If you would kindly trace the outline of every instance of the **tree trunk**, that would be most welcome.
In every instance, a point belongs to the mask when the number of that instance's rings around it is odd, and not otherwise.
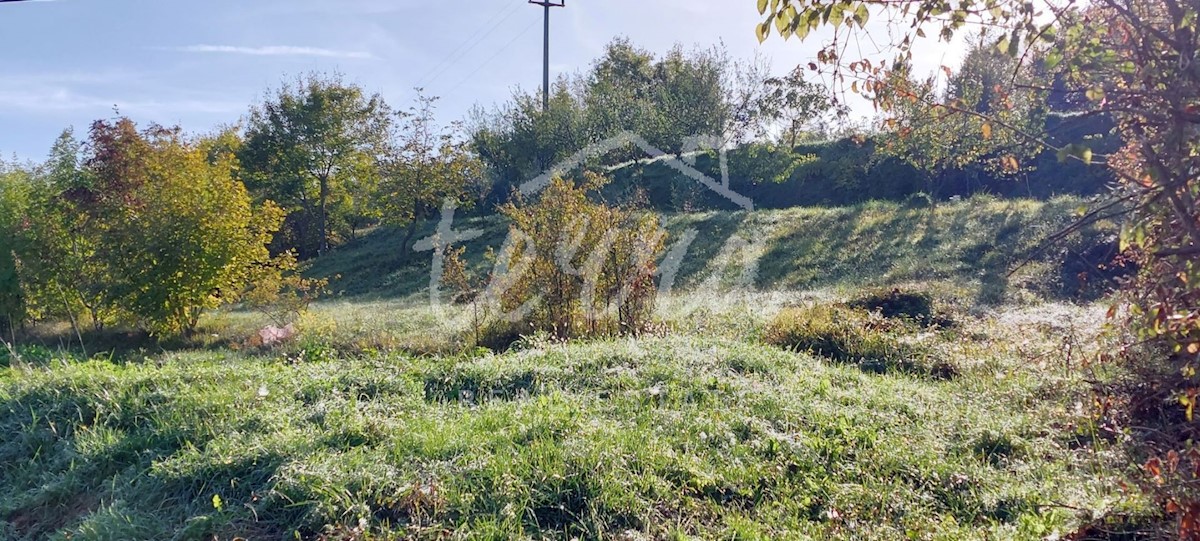
[[[414,218],[409,224],[401,245],[401,253],[403,258],[406,259],[409,257],[410,245],[411,241],[415,234],[417,227],[417,220]]]
[[[317,254],[322,256],[329,250],[329,235],[327,221],[327,201],[329,194],[328,176],[319,178],[320,188],[318,206],[318,214],[317,219],[320,238],[319,238]]]

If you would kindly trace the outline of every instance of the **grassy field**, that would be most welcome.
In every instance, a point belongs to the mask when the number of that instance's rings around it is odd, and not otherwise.
[[[274,351],[245,347],[242,340],[264,321],[254,313],[231,310],[208,317],[203,337],[182,348],[127,343],[111,352],[83,354],[49,338],[10,351],[0,375],[0,539],[771,539],[1040,539],[1064,534],[1113,509],[1139,513],[1139,501],[1120,489],[1119,448],[1095,428],[1085,382],[1106,376],[1083,363],[1109,342],[1101,325],[1106,306],[1069,300],[1061,253],[1048,254],[1008,278],[1008,266],[1068,219],[1081,200],[1008,201],[980,198],[928,209],[876,204],[847,208],[667,216],[669,230],[701,232],[680,274],[680,289],[659,304],[657,332],[645,336],[561,343],[534,335],[499,353],[467,347],[463,308],[434,309],[424,303],[429,254],[395,254],[396,234],[380,230],[316,263],[310,272],[333,277],[334,296],[317,304],[301,322],[299,339]],[[879,287],[928,293],[939,324],[869,314],[862,333],[899,346],[882,355],[918,356],[946,371],[893,370],[894,363],[781,346],[772,338],[781,313],[846,309],[843,304]],[[478,218],[458,226],[488,229],[470,248],[476,254],[503,237],[502,223]],[[735,233],[757,240],[744,257],[721,257],[721,246]],[[1113,231],[1113,224],[1101,224],[1069,242],[1067,252]],[[748,291],[729,288],[744,271],[753,275]]]

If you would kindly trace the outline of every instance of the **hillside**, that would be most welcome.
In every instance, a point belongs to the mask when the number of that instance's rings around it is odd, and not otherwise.
[[[690,229],[697,233],[681,264],[676,284],[685,289],[703,282],[715,272],[724,272],[727,286],[748,262],[757,267],[751,285],[758,290],[802,290],[896,284],[934,280],[951,283],[969,292],[968,301],[989,304],[1011,298],[1010,285],[1047,297],[1070,297],[1080,292],[1075,273],[1088,265],[1079,265],[1078,254],[1112,241],[1117,229],[1113,222],[1097,222],[1044,252],[1033,254],[1044,238],[1065,226],[1090,203],[1087,199],[1064,196],[1045,201],[978,196],[934,205],[872,202],[846,207],[804,207],[737,212],[664,213],[660,221],[669,232],[669,247]],[[428,288],[432,252],[399,253],[403,231],[380,228],[314,262],[308,274],[331,279],[331,288],[337,296],[394,299],[415,296]],[[480,229],[483,236],[466,244],[468,257],[482,268],[486,248],[500,249],[508,227],[498,216],[457,218],[454,230]],[[734,236],[749,242],[749,251],[737,251],[732,259],[718,257]],[[1009,267],[1034,254],[1037,259],[1008,279]],[[421,229],[414,238],[431,236],[435,223]]]
[[[407,261],[393,250],[399,233],[380,229],[314,263],[310,273],[338,278],[335,296],[318,303],[302,321],[298,341],[276,349],[251,348],[242,342],[263,320],[249,311],[225,311],[207,319],[201,342],[177,349],[143,348],[87,358],[52,344],[20,347],[0,371],[0,430],[11,435],[0,444],[0,539],[713,539],[1034,539],[1070,533],[1114,508],[1120,488],[1106,472],[1119,454],[1084,408],[1086,374],[1068,368],[1109,343],[1100,326],[1104,306],[1066,302],[1067,288],[1041,285],[1063,273],[1062,254],[1042,258],[1006,280],[1008,264],[1070,218],[1080,200],[1017,201],[976,198],[930,209],[875,203],[845,208],[672,215],[665,222],[674,233],[695,227],[694,257],[680,269],[680,288],[658,306],[663,331],[642,336],[561,343],[529,336],[507,351],[463,350],[466,308],[433,309],[424,303],[429,253]],[[768,335],[782,313],[801,307],[838,311],[878,285],[929,293],[936,319],[921,321],[872,315],[865,338],[895,345],[876,359],[834,357],[808,348],[778,347]],[[752,291],[729,289],[743,270],[736,264],[707,282],[727,238],[739,234],[765,239]],[[459,226],[487,228],[471,252],[501,241],[505,226],[494,218],[474,218]],[[1067,244],[1078,248],[1113,230],[1102,223]],[[944,367],[936,372],[896,368],[912,364]]]

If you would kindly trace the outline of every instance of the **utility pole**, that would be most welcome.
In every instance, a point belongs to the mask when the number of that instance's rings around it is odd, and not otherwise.
[[[529,0],[529,3],[543,6],[544,10],[544,42],[543,75],[543,110],[548,112],[549,104],[549,61],[550,39],[549,33],[550,29],[550,7],[565,7],[565,0]]]

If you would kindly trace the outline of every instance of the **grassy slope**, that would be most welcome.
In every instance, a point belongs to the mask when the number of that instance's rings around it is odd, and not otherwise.
[[[462,538],[801,538],[1034,539],[1070,529],[1078,509],[1108,510],[1116,499],[1103,454],[1089,446],[1091,422],[1079,406],[1082,375],[1064,369],[1063,344],[1069,339],[1077,358],[1104,344],[1094,339],[1102,309],[1036,302],[1039,293],[1002,280],[995,263],[1002,251],[1023,248],[1076,204],[976,200],[924,212],[880,205],[824,210],[799,209],[746,215],[713,214],[672,216],[669,227],[710,226],[697,242],[698,261],[711,263],[727,231],[735,229],[768,237],[757,283],[777,290],[742,296],[688,293],[671,298],[660,310],[671,336],[564,344],[529,340],[522,349],[501,354],[416,356],[402,352],[452,349],[462,329],[403,299],[424,281],[418,262],[397,270],[384,232],[316,266],[315,272],[343,273],[340,289],[359,294],[317,306],[296,346],[275,352],[147,351],[118,360],[81,361],[34,348],[0,375],[0,539],[152,539],[251,539],[379,537]],[[920,283],[937,291],[941,308],[961,323],[955,329],[911,335],[960,368],[962,376],[945,381],[893,374],[881,375],[759,343],[762,326],[781,305],[844,295],[860,283]],[[253,321],[247,314],[225,313],[208,322],[213,332],[237,334]],[[685,282],[697,283],[712,267],[685,268]],[[1034,266],[1026,280],[1053,271]],[[824,288],[818,295],[789,288]]]
[[[1076,197],[1062,197],[1049,201],[1015,200],[975,197],[960,202],[944,203],[934,208],[907,208],[895,203],[874,202],[851,207],[827,208],[800,208],[746,212],[712,212],[665,215],[663,223],[671,234],[669,245],[686,229],[695,229],[698,236],[687,252],[678,282],[686,286],[702,282],[720,265],[720,252],[733,235],[763,242],[754,255],[758,266],[755,287],[764,290],[791,290],[938,280],[955,282],[980,296],[970,300],[991,303],[1006,300],[1008,265],[1037,245],[1041,239],[1068,223],[1070,215],[1086,202]],[[378,230],[314,264],[311,274],[333,278],[331,290],[350,297],[399,298],[422,293],[429,284],[430,252],[400,254],[400,231]],[[480,229],[486,234],[467,244],[468,256],[479,261],[487,246],[498,250],[507,231],[503,221],[495,217],[458,219],[455,230]],[[1052,269],[1034,263],[1015,284],[1026,288],[1037,281],[1042,294],[1054,288]],[[1113,223],[1106,222],[1084,229],[1083,237],[1094,238],[1115,231]],[[737,264],[723,271],[732,277],[741,271]],[[433,226],[429,226],[416,237],[428,236]]]

